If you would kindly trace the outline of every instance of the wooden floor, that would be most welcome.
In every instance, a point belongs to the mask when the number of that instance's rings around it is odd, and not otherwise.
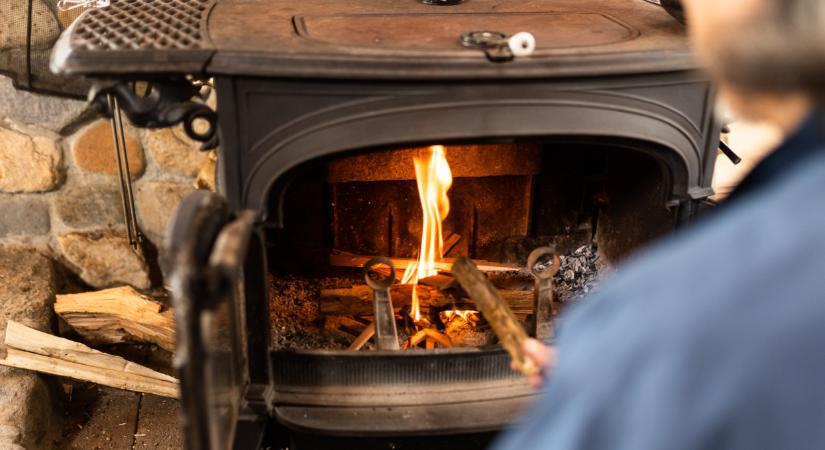
[[[61,437],[54,447],[63,450],[127,449],[180,449],[182,445],[179,416],[179,404],[178,400],[147,394],[140,394],[67,379],[58,379],[64,395],[62,400],[63,424]],[[168,352],[147,346],[114,346],[103,349],[144,365],[169,374],[171,356]]]

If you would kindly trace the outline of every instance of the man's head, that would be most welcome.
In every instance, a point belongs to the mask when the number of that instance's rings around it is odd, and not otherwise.
[[[825,0],[683,0],[691,32],[697,52],[719,84],[722,96],[741,114],[761,115],[760,106],[754,103],[766,98],[780,99],[799,98],[825,100]]]

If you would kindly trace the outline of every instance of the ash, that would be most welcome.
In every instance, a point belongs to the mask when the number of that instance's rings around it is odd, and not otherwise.
[[[592,292],[597,289],[601,273],[606,270],[606,264],[600,259],[596,245],[584,245],[566,255],[560,256],[561,264],[559,272],[554,277],[554,288],[556,299],[562,303],[574,303],[582,299]]]
[[[276,276],[269,274],[268,279],[269,285],[271,333],[271,348],[277,350],[322,349],[344,349],[348,347],[348,342],[324,329],[318,302],[321,289],[348,287],[357,284],[356,277],[336,276],[327,277],[285,276]]]

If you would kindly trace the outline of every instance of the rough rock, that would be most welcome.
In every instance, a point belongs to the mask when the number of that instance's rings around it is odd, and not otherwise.
[[[58,185],[60,177],[59,171],[62,161],[62,154],[54,139],[46,136],[30,136],[15,130],[0,127],[0,191],[13,193],[47,191],[53,189]]]
[[[29,195],[23,196],[0,195],[0,231],[0,238],[15,236],[39,236],[48,234],[50,230],[49,204],[40,196],[33,196]]]
[[[150,182],[140,184],[137,189],[136,197],[138,217],[140,226],[152,242],[158,244],[162,242],[168,224],[177,206],[185,196],[195,190],[192,186],[187,184],[171,182]]]
[[[20,47],[25,47],[27,40],[27,27],[18,25],[25,22],[28,16],[28,2],[22,1],[9,1],[0,3],[0,48],[4,49]],[[55,16],[43,0],[34,0],[32,7],[32,32],[31,36],[32,46],[36,48],[49,48],[60,32],[59,24]]]
[[[71,147],[75,163],[79,168],[91,172],[114,175],[118,174],[118,169],[114,146],[111,126],[108,121],[98,120],[79,131],[72,141]],[[146,164],[140,141],[135,134],[127,128],[125,131],[127,152],[130,172],[133,177],[138,177],[144,172]]]
[[[133,250],[125,236],[125,231],[119,230],[102,230],[104,231],[72,232],[61,235],[57,238],[59,250],[70,267],[77,272],[82,280],[96,288],[105,288],[119,285],[127,284],[139,289],[146,289],[150,287],[149,272],[147,264],[143,257]]]
[[[52,318],[52,305],[54,301],[55,283],[52,263],[48,258],[29,248],[0,246],[0,343],[4,337],[7,320],[15,320],[37,329],[48,331]],[[0,448],[24,448],[30,450],[50,447],[51,437],[55,422],[49,390],[43,377],[29,371],[0,367]]]
[[[29,93],[15,90],[10,79],[0,75],[0,116],[22,123],[36,126],[54,132],[58,132],[71,123],[88,108],[85,102]]]
[[[150,156],[162,170],[167,170],[187,176],[196,176],[208,157],[208,153],[199,150],[200,144],[190,139],[185,133],[182,126],[171,128],[146,131],[144,137],[146,148]]]
[[[94,228],[109,228],[123,223],[123,209],[120,194],[116,187],[103,185],[88,185],[71,188],[66,192],[61,191],[61,197],[53,199],[55,216],[67,227],[76,230]]]

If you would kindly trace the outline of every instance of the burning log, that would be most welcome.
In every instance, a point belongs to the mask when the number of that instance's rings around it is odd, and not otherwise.
[[[363,268],[364,263],[373,258],[370,256],[357,255],[351,253],[334,250],[330,253],[329,261],[331,266],[338,267]],[[473,260],[474,263],[481,272],[509,272],[518,271],[523,268],[517,265],[480,260]],[[404,258],[390,258],[398,274],[403,273],[409,265],[416,264],[417,260]],[[439,271],[444,272],[450,272],[451,267],[455,260],[450,258],[434,262],[434,268]]]
[[[528,337],[523,327],[517,320],[504,299],[482,272],[477,269],[469,259],[461,258],[453,265],[452,273],[462,286],[474,300],[479,309],[497,334],[502,345],[509,353],[517,369],[525,375],[534,375],[539,373],[541,368],[527,358],[522,349],[522,345]]]
[[[320,311],[322,315],[356,316],[361,315],[371,315],[373,310],[372,291],[368,286],[358,285],[351,288],[335,289],[322,289],[320,296]],[[419,285],[417,289],[420,305],[424,308],[433,308],[446,307],[456,304],[455,299],[448,294],[435,288]],[[534,295],[532,291],[512,291],[506,290],[499,293],[515,312],[525,316],[533,312]],[[395,284],[390,289],[393,301],[393,307],[396,313],[400,312],[403,307],[412,304],[412,285],[403,285]]]

